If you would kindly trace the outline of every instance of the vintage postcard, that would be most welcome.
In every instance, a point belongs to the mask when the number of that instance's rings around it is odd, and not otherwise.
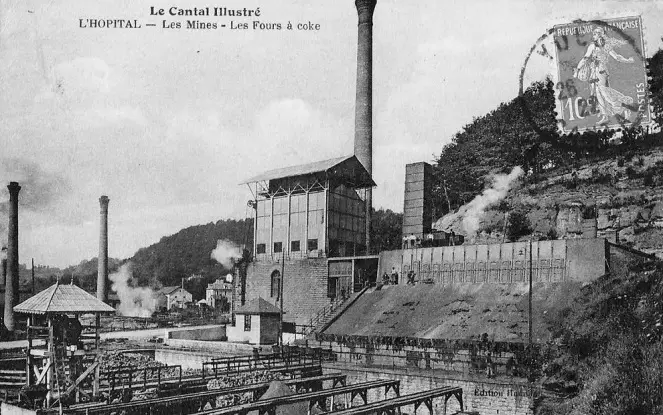
[[[253,414],[586,415],[663,414],[663,48],[663,1],[443,0],[1,0],[0,5],[0,399],[2,415]]]

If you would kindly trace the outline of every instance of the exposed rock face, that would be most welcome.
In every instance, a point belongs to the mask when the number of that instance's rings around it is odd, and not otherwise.
[[[535,238],[574,238],[589,237],[594,234],[663,258],[663,150],[656,150],[623,163],[613,160],[587,165],[574,172],[550,174],[534,184],[523,184],[511,190],[505,199],[510,211],[518,210],[526,212]],[[477,235],[465,235],[468,243],[491,243],[505,240],[505,223],[508,213],[498,210],[498,206],[491,206],[482,218],[480,230]],[[462,235],[463,206],[458,211],[435,222],[434,228],[441,230],[452,230]]]

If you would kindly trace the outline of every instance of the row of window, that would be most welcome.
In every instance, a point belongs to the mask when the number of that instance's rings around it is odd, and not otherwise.
[[[306,225],[306,212],[299,212],[297,213],[292,213],[289,220],[288,214],[276,214],[272,217],[268,216],[259,216],[257,219],[257,229],[269,229],[272,225],[273,220],[273,228],[287,228],[290,220],[290,226],[294,227]],[[313,210],[308,212],[308,221],[309,225],[314,226],[319,223],[320,224],[324,223],[324,210]]]
[[[307,250],[309,251],[318,250],[318,239],[308,239],[307,244]],[[290,252],[297,252],[301,250],[300,244],[300,240],[295,240],[291,242]],[[283,242],[274,242],[273,247],[273,253],[281,253],[283,250]],[[262,254],[266,253],[266,243],[260,243],[256,245],[256,254]]]
[[[290,202],[290,212],[305,212],[307,207],[306,195],[292,195]],[[324,192],[318,192],[314,193],[309,193],[308,210],[316,210],[325,208],[324,196]],[[288,197],[275,197],[273,201],[273,214],[286,214],[288,211]],[[257,216],[269,216],[272,211],[272,203],[271,199],[267,199],[263,200],[258,200],[257,209]]]

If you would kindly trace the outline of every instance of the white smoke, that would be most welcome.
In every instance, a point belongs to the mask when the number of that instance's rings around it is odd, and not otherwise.
[[[112,282],[112,290],[116,292],[119,298],[120,302],[118,310],[121,315],[132,317],[150,317],[156,309],[156,296],[154,291],[148,287],[133,287],[131,283],[133,279],[131,269],[131,264],[128,263],[121,266],[119,270],[108,277]]]
[[[212,252],[210,257],[214,259],[222,265],[227,269],[231,269],[233,265],[233,260],[242,259],[242,249],[236,244],[228,240],[217,240],[217,246]]]
[[[501,174],[492,176],[492,185],[487,188],[479,195],[466,205],[466,211],[463,220],[463,228],[466,236],[471,237],[475,235],[478,231],[480,222],[484,215],[486,208],[498,202],[504,198],[509,190],[513,182],[523,174],[523,170],[517,165],[508,175]]]

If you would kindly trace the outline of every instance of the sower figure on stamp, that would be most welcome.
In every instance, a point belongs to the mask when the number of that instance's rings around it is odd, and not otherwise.
[[[630,116],[630,111],[627,106],[633,104],[633,99],[610,87],[608,65],[608,56],[619,62],[626,63],[634,63],[633,57],[626,58],[615,52],[614,47],[627,44],[625,40],[619,40],[606,36],[604,27],[598,27],[593,30],[593,41],[589,45],[585,54],[574,71],[573,76],[579,80],[589,82],[590,94],[590,104],[595,105],[601,117],[598,121],[599,124],[607,122],[611,116],[620,115],[627,120]]]

